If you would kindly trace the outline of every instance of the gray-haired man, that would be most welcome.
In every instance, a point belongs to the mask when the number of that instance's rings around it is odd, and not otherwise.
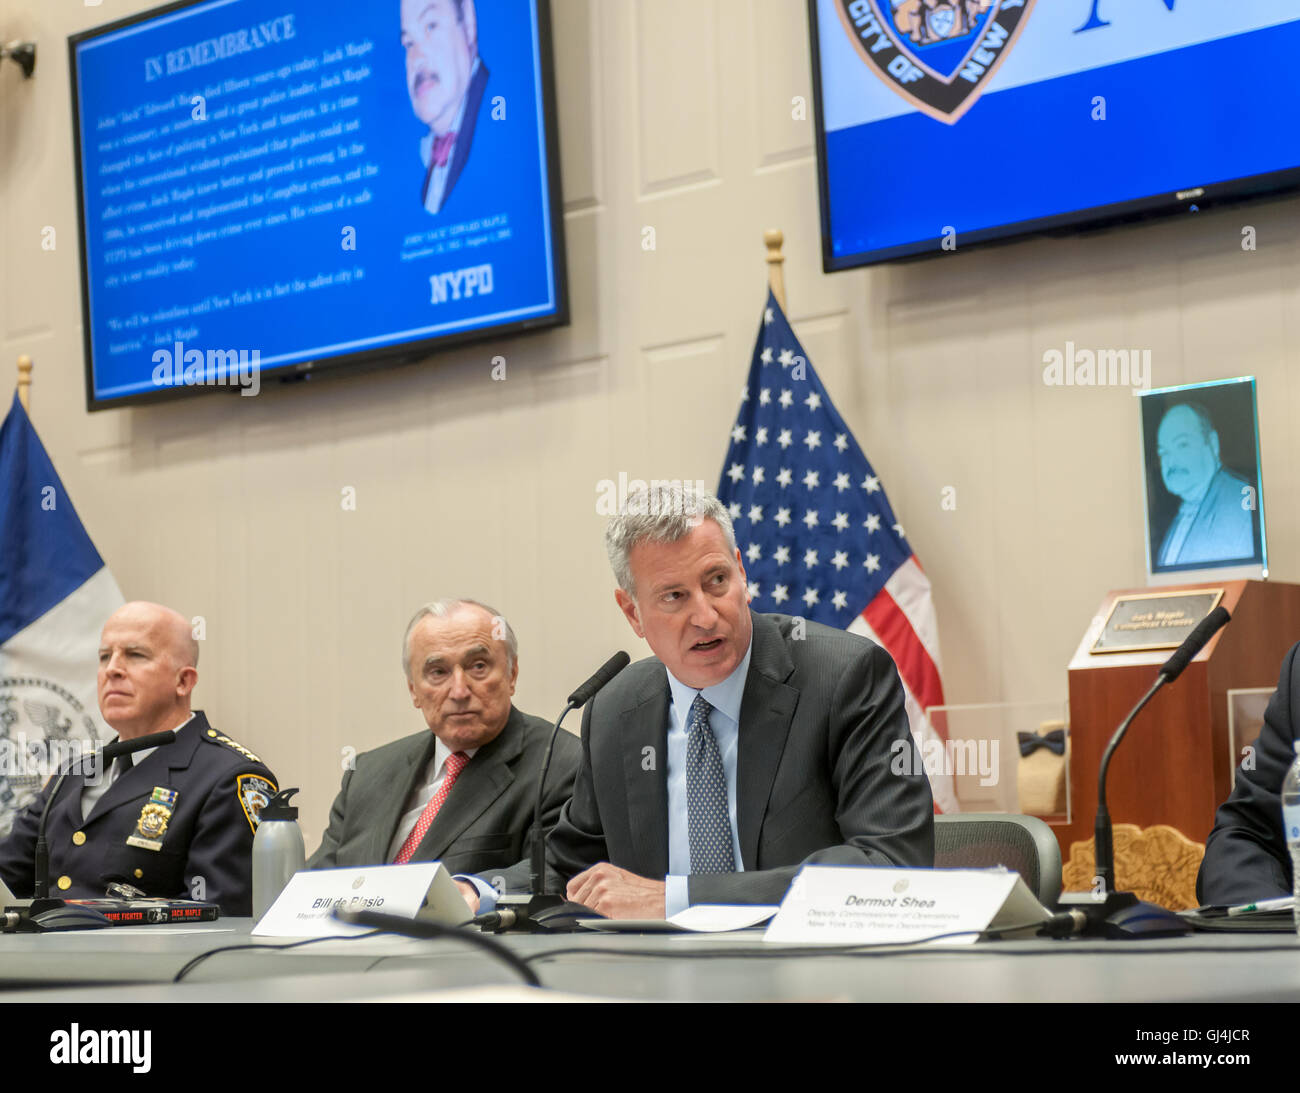
[[[625,669],[587,705],[582,726],[582,760],[573,794],[548,842],[549,863],[567,883],[567,897],[611,917],[663,917],[694,903],[779,903],[802,864],[932,866],[934,803],[919,761],[897,774],[890,767],[896,743],[912,746],[899,676],[888,654],[865,638],[787,616],[754,614],[747,606],[747,581],[728,514],[715,497],[671,487],[631,495],[606,530],[606,545],[619,586],[614,597],[630,624],[656,654]]]
[[[536,800],[538,776],[551,725],[517,710],[511,703],[519,668],[516,637],[500,613],[473,600],[440,600],[419,609],[408,626],[403,644],[403,664],[413,705],[421,710],[428,729],[357,756],[353,768],[345,772],[322,843],[307,865],[313,869],[439,860],[452,874],[492,873],[519,862],[527,853]],[[580,748],[571,734],[559,734],[546,784],[543,825],[549,831],[572,789]],[[476,904],[465,884],[461,885],[471,903]]]

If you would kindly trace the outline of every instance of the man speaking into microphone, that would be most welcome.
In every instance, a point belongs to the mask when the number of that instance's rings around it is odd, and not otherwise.
[[[919,760],[896,772],[890,758],[899,741],[913,747],[900,679],[888,653],[865,638],[788,616],[756,614],[748,608],[748,585],[727,509],[712,495],[671,487],[633,493],[606,530],[606,547],[618,585],[615,600],[636,634],[646,640],[655,656],[624,669],[587,704],[582,727],[583,756],[573,793],[547,843],[549,868],[560,875],[567,898],[614,919],[664,917],[695,903],[779,903],[802,864],[930,867],[933,863],[933,808],[931,792]]]
[[[261,808],[278,789],[273,773],[250,751],[210,726],[202,711],[191,711],[191,694],[197,682],[198,647],[187,622],[179,613],[157,604],[133,602],[118,609],[103,627],[99,652],[98,701],[103,718],[123,742],[174,729],[175,742],[121,756],[106,770],[96,770],[91,762],[65,779],[50,809],[46,830],[49,853],[49,895],[58,898],[100,898],[110,882],[123,881],[150,896],[204,900],[218,904],[225,916],[251,915],[251,847]],[[0,845],[0,875],[18,897],[31,897],[35,885],[34,856],[41,817],[56,780],[52,779],[30,805],[16,817],[11,833]]]

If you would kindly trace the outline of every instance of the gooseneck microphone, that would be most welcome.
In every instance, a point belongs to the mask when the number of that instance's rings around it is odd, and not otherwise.
[[[545,832],[543,828],[544,788],[556,741],[563,721],[569,712],[586,704],[631,661],[627,652],[618,652],[583,684],[570,694],[565,707],[556,720],[545,751],[539,774],[529,855],[529,894],[498,897],[495,911],[477,916],[473,922],[482,929],[493,932],[516,930],[536,931],[540,928],[533,915],[565,903],[563,895],[546,893],[545,862]]]
[[[620,651],[612,657],[590,678],[568,697],[566,710],[560,716],[561,721],[569,711],[582,707],[589,701],[624,668],[630,663],[630,656],[625,652]]]
[[[1133,720],[1163,685],[1177,679],[1190,662],[1219,630],[1230,621],[1230,613],[1220,605],[1207,615],[1194,629],[1161,668],[1154,683],[1118,728],[1108,744],[1100,764],[1098,780],[1098,805],[1094,827],[1096,874],[1108,894],[1114,889],[1114,865],[1111,822],[1106,802],[1106,783],[1110,761]]]
[[[1231,615],[1220,605],[1203,618],[1161,668],[1153,684],[1119,726],[1104,751],[1098,773],[1098,802],[1094,825],[1095,875],[1101,889],[1099,900],[1090,893],[1064,893],[1059,905],[1076,913],[1078,925],[1077,932],[1096,933],[1115,912],[1135,907],[1139,902],[1133,893],[1116,891],[1112,824],[1107,805],[1106,786],[1111,759],[1135,718],[1164,685],[1174,681],[1217,632],[1230,621]],[[1139,929],[1148,936],[1163,933],[1185,933],[1189,928],[1171,913],[1147,904],[1146,922]],[[1135,931],[1114,928],[1103,930],[1108,936],[1135,936]]]
[[[535,808],[530,873],[530,912],[563,902],[561,896],[548,897],[545,891],[545,837],[542,825],[544,802],[544,785],[551,761],[554,746],[563,721],[569,712],[586,704],[607,684],[630,663],[630,656],[621,650],[613,656],[584,683],[571,694],[564,709],[557,718],[545,752],[539,778]]]
[[[49,866],[46,827],[54,803],[67,776],[74,768],[79,767],[84,773],[88,768],[103,771],[119,756],[172,743],[177,738],[174,729],[125,740],[112,741],[90,756],[83,756],[59,773],[47,798],[39,823],[34,856],[34,899],[43,900],[48,899],[49,879]]]

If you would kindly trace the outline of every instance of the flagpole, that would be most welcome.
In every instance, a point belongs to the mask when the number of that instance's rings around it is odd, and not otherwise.
[[[782,310],[786,311],[786,300],[783,268],[784,258],[782,251],[784,236],[780,229],[767,229],[764,233],[764,239],[767,249],[766,259],[769,269],[769,283],[771,290]]]
[[[30,356],[25,354],[19,356],[17,362],[18,379],[17,384],[17,391],[20,402],[26,412],[30,412],[30,394],[32,363]]]

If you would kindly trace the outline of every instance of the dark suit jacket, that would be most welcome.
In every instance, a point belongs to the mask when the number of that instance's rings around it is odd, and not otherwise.
[[[461,773],[411,860],[441,861],[452,874],[488,872],[516,864],[526,855],[533,823],[538,776],[552,725],[512,708],[505,726],[496,738],[479,749]],[[317,851],[306,864],[309,869],[378,865],[389,861],[388,849],[401,817],[434,752],[436,737],[427,729],[356,757],[355,767],[344,774],[341,789],[332,806],[328,828]],[[546,784],[543,814],[544,828],[550,830],[571,793],[581,747],[571,733],[559,732]]]
[[[467,165],[472,147],[479,118],[480,111],[484,109],[483,98],[490,73],[480,57],[478,66],[466,90],[465,108],[460,130],[457,135],[448,164],[448,170],[439,205],[439,213],[445,208],[456,184]],[[435,166],[431,155],[422,190],[421,199],[425,200]]]
[[[1165,549],[1178,522],[1178,509],[1164,536],[1156,557],[1157,563],[1183,565],[1197,562],[1236,559],[1249,560],[1255,553],[1252,511],[1242,507],[1242,489],[1250,484],[1245,479],[1221,466],[1198,507],[1190,529],[1175,559],[1168,563],[1163,562]]]
[[[1281,822],[1281,787],[1294,757],[1294,744],[1300,719],[1300,643],[1288,651],[1282,665],[1278,687],[1266,710],[1264,725],[1254,747],[1254,770],[1238,767],[1234,791],[1217,812],[1197,880],[1197,895],[1203,904],[1222,905],[1292,895],[1292,871]]]
[[[251,915],[251,853],[256,815],[250,798],[276,792],[274,774],[256,757],[209,726],[204,713],[195,710],[193,719],[179,731],[173,744],[161,746],[113,782],[83,821],[79,799],[86,780],[83,774],[70,775],[62,785],[47,824],[50,870],[50,896],[66,898],[103,898],[108,882],[121,879],[153,896],[202,899],[217,903],[225,915]],[[0,846],[0,874],[18,897],[31,896],[34,886],[33,856],[40,817],[54,780],[16,818],[11,833]],[[176,791],[159,850],[127,844],[156,788]]]
[[[793,638],[790,616],[752,614],[753,650],[742,699],[737,758],[737,826],[744,872],[692,875],[688,883],[690,903],[779,903],[802,864],[933,866],[933,800],[917,754],[891,769],[891,744],[913,749],[900,678],[887,652],[864,638],[807,621],[804,639]],[[586,708],[582,731],[583,755],[574,793],[548,843],[548,858],[563,882],[602,860],[655,880],[668,874],[667,726],[670,697],[666,669],[652,657],[624,669]]]

